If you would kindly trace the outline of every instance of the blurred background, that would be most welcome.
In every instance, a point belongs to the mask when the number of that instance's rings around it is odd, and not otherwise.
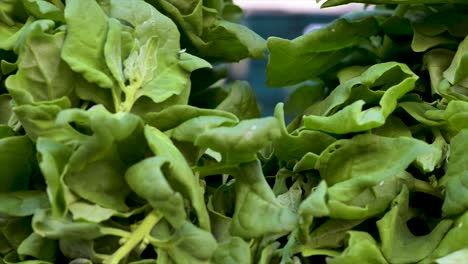
[[[360,4],[352,4],[336,7],[320,9],[320,4],[317,4],[315,0],[233,0],[234,3],[238,5],[244,10],[245,16],[243,23],[265,39],[271,36],[281,37],[287,39],[293,39],[332,21],[341,15],[349,12],[363,9],[364,5]],[[273,114],[274,107],[278,102],[285,101],[294,88],[282,89],[284,88],[270,88],[265,85],[266,78],[265,73],[267,61],[267,57],[262,60],[244,60],[231,66],[229,72],[232,79],[248,80],[254,89],[262,111],[262,116],[269,116]]]

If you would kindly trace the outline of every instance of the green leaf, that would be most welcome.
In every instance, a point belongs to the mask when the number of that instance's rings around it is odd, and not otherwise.
[[[329,188],[328,193],[328,200],[327,204],[330,211],[329,217],[333,218],[353,220],[360,219],[366,219],[383,213],[388,207],[392,201],[401,191],[404,185],[412,186],[414,182],[413,178],[408,173],[404,172],[403,173],[389,176],[383,178],[377,177],[368,177],[364,176],[351,179],[336,184]]]
[[[36,210],[45,209],[50,207],[48,198],[46,193],[41,191],[23,191],[19,192],[0,193],[0,199],[3,203],[0,203],[0,213],[10,216],[21,217],[33,215]]]
[[[462,249],[447,255],[444,257],[439,258],[435,261],[439,264],[449,264],[460,263],[467,259],[468,255],[468,251],[465,247],[464,249]]]
[[[417,157],[415,161],[415,166],[425,173],[431,172],[435,169],[441,167],[445,161],[447,157],[447,153],[449,148],[449,144],[445,140],[443,136],[440,132],[436,132],[435,137],[431,145],[431,151],[423,154]]]
[[[444,78],[443,74],[445,70],[449,67],[451,63],[455,53],[447,49],[437,48],[431,50],[424,54],[423,60],[424,66],[429,72],[431,85],[431,90],[432,94],[438,93],[444,96],[444,95],[440,90],[441,85]]]
[[[390,211],[386,213],[384,217],[377,222],[377,225],[382,243],[381,249],[386,259],[391,263],[413,263],[421,260],[433,252],[442,239],[445,234],[451,226],[454,221],[447,219],[440,221],[436,227],[427,235],[416,236],[412,234],[406,222],[416,215],[409,208],[409,190],[405,187],[393,202]]]
[[[468,231],[468,213],[466,212],[457,219],[453,226],[444,237],[438,246],[431,254],[428,258],[430,260],[434,260],[466,248],[468,247],[468,244],[465,238]]]
[[[65,34],[61,32],[53,35],[45,33],[39,29],[30,32],[27,37],[22,48],[23,50],[19,58],[17,73],[9,77],[6,82],[6,85],[13,98],[20,104],[29,103],[36,103],[55,100],[66,96],[73,102],[77,102],[74,95],[75,79],[75,75],[64,61],[60,57],[61,50]]]
[[[1,227],[0,232],[2,240],[10,246],[10,249],[17,249],[24,239],[25,239],[32,233],[31,224],[31,217],[25,217],[17,218],[19,217],[10,218],[2,217],[1,222]]]
[[[66,239],[79,239],[92,240],[97,238],[103,236],[98,225],[94,223],[84,222],[73,222],[63,218],[55,218],[51,216],[49,210],[38,210],[34,215],[32,222],[32,227],[35,233],[42,237],[44,237],[55,240],[63,238]]]
[[[124,176],[127,167],[125,157],[129,158],[125,152],[133,141],[127,142],[126,140],[136,134],[143,140],[143,124],[141,119],[137,116],[127,113],[110,114],[103,106],[99,105],[91,108],[87,111],[78,109],[68,109],[59,113],[56,122],[58,126],[67,125],[71,123],[80,124],[83,130],[93,131],[91,136],[78,130],[78,132],[82,137],[70,139],[67,143],[75,146],[75,149],[70,157],[67,168],[67,172],[64,177],[64,181],[69,187],[74,192],[83,198],[104,207],[111,208],[124,212],[128,210],[125,200],[128,194],[131,192],[125,181]]]
[[[256,99],[254,92],[248,83],[244,81],[236,81],[230,85],[230,91],[226,98],[215,108],[218,110],[234,113],[240,120],[256,118],[260,117],[260,110],[257,104]]]
[[[285,112],[292,115],[299,115],[303,113],[308,107],[316,103],[321,99],[322,99],[325,94],[325,85],[321,82],[315,81],[311,81],[298,85],[294,90],[289,96],[285,104]]]
[[[330,212],[327,206],[327,200],[326,196],[327,192],[327,184],[325,181],[321,181],[319,185],[313,190],[309,196],[302,201],[299,207],[298,214],[299,212],[299,229],[301,233],[302,237],[301,238],[302,242],[306,242],[308,240],[309,230],[312,224],[315,217],[321,217],[328,216]]]
[[[75,131],[71,126],[57,126],[55,122],[57,115],[63,110],[71,107],[70,101],[67,97],[63,97],[57,100],[50,101],[39,104],[27,104],[13,107],[13,111],[21,123],[22,126],[31,140],[36,141],[40,137],[44,137],[53,138],[58,141],[66,140],[72,138],[80,138],[80,134]]]
[[[37,165],[35,158],[35,150],[32,141],[26,136],[12,136],[8,137],[0,138],[0,171],[2,172],[2,176],[0,179],[0,193],[5,192],[11,192],[23,190],[27,190],[29,187],[29,183],[30,179],[36,171]]]
[[[233,175],[236,179],[235,183],[236,197],[235,211],[232,220],[231,231],[233,235],[245,238],[255,238],[271,234],[285,233],[289,232],[296,226],[297,220],[296,214],[288,208],[281,205],[268,185],[262,172],[259,161],[253,161],[249,163],[240,164],[238,169]]]
[[[29,256],[42,260],[53,262],[55,261],[58,248],[57,242],[56,241],[41,237],[41,236],[33,232],[29,237],[24,240],[19,246],[17,250],[19,257],[23,260]]]
[[[419,122],[425,125],[430,126],[435,126],[435,127],[444,125],[444,121],[430,118],[427,114],[428,112],[433,111],[438,109],[434,107],[427,103],[423,102],[413,102],[409,101],[407,102],[403,102],[399,103],[399,106],[405,110],[409,115]]]
[[[224,20],[220,11],[229,11],[225,9],[227,5],[231,5],[233,3],[217,1],[216,5],[200,0],[189,1],[190,4],[181,4],[181,1],[167,0],[157,2],[171,16],[188,38],[196,50],[199,55],[214,61],[220,60],[225,61],[238,61],[248,57],[259,58],[263,58],[265,49],[265,41],[258,35],[244,26]],[[239,11],[235,11],[237,16]]]
[[[90,82],[95,83],[104,88],[112,88],[113,84],[113,80],[107,67],[104,57],[104,47],[106,40],[108,28],[108,17],[95,0],[67,0],[64,13],[67,26],[67,32],[61,54],[63,60],[67,62],[73,71],[80,73]]]
[[[308,153],[319,154],[331,144],[336,141],[333,137],[320,131],[304,130],[297,130],[292,133],[288,132],[284,123],[284,117],[283,106],[281,103],[276,106],[274,114],[281,126],[281,137],[275,140],[274,143],[275,155],[282,161],[298,160]]]
[[[170,263],[209,263],[216,249],[217,245],[216,241],[211,233],[197,227],[190,222],[186,222],[184,225],[177,229],[173,235],[164,243],[168,244],[161,250],[167,253],[169,258],[174,262]]]
[[[468,69],[467,71],[468,65],[468,37],[466,37],[459,45],[452,62],[449,67],[444,73],[444,77],[453,85],[458,84],[463,84],[466,88],[468,85]]]
[[[219,110],[205,109],[192,106],[188,105],[174,105],[166,108],[159,112],[145,114],[145,121],[150,125],[162,131],[170,130],[191,119],[204,116],[212,116],[223,117],[234,121],[238,121],[237,117],[234,114]]]
[[[164,170],[163,166],[169,162],[163,157],[152,157],[139,162],[128,169],[125,175],[125,178],[131,189],[137,193],[140,196],[146,199],[153,208],[158,210],[174,228],[180,228],[187,220],[187,216],[185,212],[183,197],[180,193],[174,191],[163,172]]]
[[[231,237],[230,240],[220,243],[217,248],[213,255],[212,262],[216,264],[236,264],[243,263],[248,264],[252,263],[251,254],[249,246],[245,241],[238,237]]]
[[[78,201],[71,203],[68,207],[69,211],[73,214],[73,220],[78,221],[86,221],[90,222],[99,223],[108,220],[112,217],[116,216],[117,217],[127,218],[133,215],[143,212],[147,207],[147,206],[138,207],[126,213],[122,213],[112,209],[102,207],[96,204],[92,204],[82,201]]]
[[[405,64],[390,62],[374,65],[369,68],[360,76],[350,80],[336,87],[326,99],[319,103],[308,109],[308,115],[304,117],[304,126],[309,129],[320,130],[331,133],[342,134],[367,130],[381,126],[385,123],[386,118],[395,110],[399,99],[414,88],[415,83],[418,78]],[[366,110],[363,109],[365,105],[369,106]]]
[[[346,264],[347,263],[354,263],[359,262],[381,264],[388,264],[387,260],[383,256],[376,242],[372,236],[367,233],[359,231],[349,231],[348,233],[347,246],[340,256],[329,259],[327,263],[333,264],[340,263]]]
[[[468,194],[468,190],[463,183],[468,176],[468,157],[465,153],[465,146],[468,139],[468,129],[464,129],[450,140],[450,151],[446,173],[440,180],[440,185],[445,186],[445,198],[442,207],[442,211],[444,215],[454,215],[462,213],[468,208],[468,204],[467,200]]]
[[[64,176],[67,171],[67,167],[66,167],[72,153],[71,149],[50,139],[44,138],[39,138],[37,145],[39,165],[42,173],[48,184],[48,195],[52,209],[52,215],[55,217],[65,216],[68,208],[68,204],[71,199],[70,189],[64,184]]]
[[[197,137],[205,132],[218,127],[227,126],[233,126],[237,124],[237,120],[229,118],[217,116],[200,116],[186,121],[170,131],[170,135],[175,139],[181,141],[193,142],[196,141]]]
[[[370,134],[357,135],[351,139],[339,140],[332,144],[325,150],[321,154],[317,164],[317,168],[320,172],[321,177],[331,186],[340,182],[350,179],[366,177],[361,180],[373,182],[377,179],[383,180],[387,177],[395,176],[402,172],[419,156],[431,150],[429,145],[422,141],[412,138],[401,137],[397,138],[390,138],[378,136]]]
[[[240,122],[235,126],[231,127],[221,127],[210,129],[198,136],[194,142],[196,146],[205,147],[212,149],[222,154],[224,159],[228,162],[236,162],[234,163],[248,162],[254,160],[257,152],[271,144],[271,142],[279,137],[281,132],[278,121],[272,117],[265,118],[244,120]]]
[[[266,72],[267,76],[267,85],[276,87],[292,85],[304,81],[313,79],[317,76],[325,72],[340,62],[349,55],[353,48],[367,41],[369,37],[375,35],[378,31],[377,23],[373,17],[355,21],[342,18],[336,20],[322,28],[311,32],[303,36],[297,38],[291,41],[275,37],[270,37],[267,42],[268,48],[270,54]]]
[[[13,251],[9,253],[3,258],[3,262],[6,264],[14,264],[18,263],[25,264],[52,264],[51,262],[40,260],[31,260],[21,261],[19,257],[16,252]]]
[[[12,124],[16,118],[13,113],[13,109],[12,100],[11,96],[8,94],[3,94],[1,95],[0,96],[0,125],[6,125],[13,126],[13,124]]]
[[[169,162],[168,171],[166,175],[168,181],[176,191],[181,193],[183,197],[190,200],[196,212],[201,227],[206,230],[209,230],[209,221],[207,209],[206,210],[203,194],[204,190],[203,190],[184,157],[167,136],[155,128],[146,125],[144,130],[145,136],[152,151],[156,155],[165,159]]]
[[[395,116],[391,115],[386,120],[384,125],[383,126],[372,129],[372,133],[381,136],[398,138],[396,137],[412,137],[411,131],[405,124],[401,119]]]
[[[123,111],[129,111],[140,97],[148,97],[155,103],[160,103],[175,95],[182,96],[190,87],[190,72],[199,68],[210,67],[208,63],[201,59],[190,55],[184,55],[180,49],[179,40],[180,36],[174,23],[151,5],[140,0],[125,1],[119,0],[112,0],[111,5],[110,15],[133,26],[133,33],[135,37],[133,50],[123,62],[125,78],[129,81],[129,85],[120,87],[126,95],[125,102],[119,107]],[[109,60],[117,60],[110,63],[114,75],[118,76],[117,81],[121,78],[120,73],[118,58],[108,56]],[[114,43],[108,43],[109,48],[120,44],[117,38],[113,38]],[[139,16],[134,16],[134,13],[139,13]]]
[[[56,6],[44,0],[21,0],[26,10],[30,13],[35,17],[39,19],[50,19],[56,21],[64,22],[64,15],[62,10],[61,10]]]
[[[300,247],[304,255],[304,251],[308,251],[312,249],[337,248],[343,246],[346,236],[347,232],[358,225],[364,221],[362,220],[349,220],[333,219],[329,219],[319,226],[312,231],[309,235],[308,239],[306,243]]]

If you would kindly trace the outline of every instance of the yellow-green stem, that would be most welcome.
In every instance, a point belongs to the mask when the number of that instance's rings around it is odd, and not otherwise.
[[[119,264],[122,259],[123,259],[150,233],[153,228],[160,220],[162,216],[155,210],[149,213],[137,228],[123,245],[109,258],[104,261],[105,264]]]
[[[123,238],[127,238],[131,236],[131,233],[120,229],[105,227],[101,227],[100,230],[101,233],[107,235],[111,235],[121,237]]]

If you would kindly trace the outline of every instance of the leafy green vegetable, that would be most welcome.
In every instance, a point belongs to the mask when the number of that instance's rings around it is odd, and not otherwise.
[[[267,42],[240,23],[244,13],[232,0],[65,0],[4,0],[0,4],[0,263],[48,264],[53,263],[89,264],[256,263],[460,263],[466,256],[468,228],[466,178],[468,170],[465,151],[468,134],[467,1],[433,0],[408,1],[386,0],[326,0],[323,7],[355,2],[377,5],[373,8],[347,14],[323,27],[291,41],[271,36]],[[263,117],[251,86],[246,82],[226,79],[225,64],[248,58],[262,58],[268,47],[269,59],[266,71],[268,86],[295,85],[286,105],[278,104],[273,117]],[[286,125],[285,112],[296,117]]]

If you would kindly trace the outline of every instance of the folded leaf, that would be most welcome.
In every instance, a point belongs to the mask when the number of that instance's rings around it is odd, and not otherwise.
[[[290,232],[295,226],[297,222],[297,216],[288,208],[280,205],[273,192],[267,183],[262,173],[260,165],[258,161],[254,161],[249,163],[241,164],[238,171],[233,175],[236,179],[235,183],[236,197],[235,211],[232,220],[231,231],[233,235],[245,238],[254,238],[272,234],[276,234],[286,232]]]
[[[442,220],[429,234],[418,236],[413,235],[407,225],[407,221],[415,216],[409,207],[409,191],[405,186],[398,197],[393,201],[391,209],[383,218],[377,221],[377,225],[382,243],[382,252],[386,259],[391,263],[412,263],[420,261],[431,253],[435,249],[451,226],[454,221],[447,219]]]
[[[327,98],[321,102],[308,109],[308,115],[304,117],[304,126],[309,129],[319,130],[331,133],[342,134],[363,131],[378,127],[384,124],[386,119],[396,108],[399,99],[414,88],[415,82],[419,77],[412,72],[406,65],[392,62],[373,65],[369,68],[360,76],[347,81],[335,88]],[[370,105],[367,109],[363,109],[366,105]],[[375,92],[376,87],[380,88]]]
[[[35,233],[43,237],[56,240],[57,239],[65,238],[66,239],[78,239],[93,240],[104,235],[100,231],[100,227],[96,223],[82,222],[73,222],[66,219],[60,218],[55,218],[51,216],[49,210],[38,210],[34,215],[32,222],[32,227]]]
[[[39,19],[50,19],[56,21],[64,21],[64,15],[62,10],[61,10],[56,6],[44,0],[21,0],[26,10],[28,11],[34,16]]]
[[[468,244],[465,238],[468,232],[468,213],[466,212],[457,219],[453,226],[444,237],[436,249],[432,253],[428,259],[433,261],[434,260],[466,248],[468,247]]]
[[[382,254],[376,242],[372,236],[367,233],[358,231],[349,231],[348,234],[347,247],[340,256],[331,258],[327,260],[327,263],[332,264],[341,263],[345,264],[350,263],[350,264],[358,262],[370,263],[381,264],[386,264],[388,263]]]
[[[201,227],[206,230],[210,229],[208,214],[205,204],[203,194],[203,190],[184,157],[167,136],[155,128],[149,126],[145,126],[145,136],[153,153],[160,157],[166,159],[169,163],[167,175],[166,173],[167,180],[173,187],[176,192],[180,192],[183,197],[190,200],[196,212]]]
[[[48,238],[44,238],[39,235],[35,233],[33,233],[21,243],[17,250],[20,259],[24,260],[28,256],[36,258],[42,260],[53,262],[55,261],[58,248],[57,242]]]
[[[170,184],[167,180],[163,172],[163,167],[168,161],[161,157],[151,157],[153,158],[148,158],[134,165],[128,169],[125,175],[125,178],[131,189],[139,195],[147,200],[153,208],[158,210],[174,228],[180,228],[187,220],[187,216],[185,212],[183,197],[180,193],[174,191]]]
[[[213,263],[218,264],[234,264],[243,263],[248,264],[252,263],[250,250],[249,245],[245,241],[238,237],[232,237],[231,239],[225,242],[219,244],[214,254],[212,259]]]
[[[165,242],[166,246],[160,249],[165,252],[170,260],[170,263],[192,263],[199,264],[203,263],[208,264],[216,249],[217,245],[216,241],[211,233],[197,227],[190,222],[186,222],[184,225],[177,229],[171,237]]]
[[[208,2],[200,0],[188,1],[185,5],[181,1],[169,0],[164,0],[157,3],[171,16],[188,38],[196,50],[198,55],[214,60],[231,61],[238,61],[247,57],[260,58],[264,57],[265,41],[261,37],[254,32],[243,26],[223,19],[222,14],[234,5],[229,1],[212,1]]]
[[[335,141],[337,140],[329,135],[320,131],[302,130],[297,130],[292,133],[288,132],[284,123],[283,104],[278,104],[275,109],[275,116],[281,125],[281,137],[274,141],[275,154],[279,159],[284,161],[297,160],[301,159],[306,153],[320,154],[323,150]]]
[[[230,85],[230,91],[226,98],[215,108],[218,110],[234,113],[240,120],[256,118],[260,117],[260,110],[257,104],[255,95],[253,90],[247,82],[243,81],[237,81]]]

